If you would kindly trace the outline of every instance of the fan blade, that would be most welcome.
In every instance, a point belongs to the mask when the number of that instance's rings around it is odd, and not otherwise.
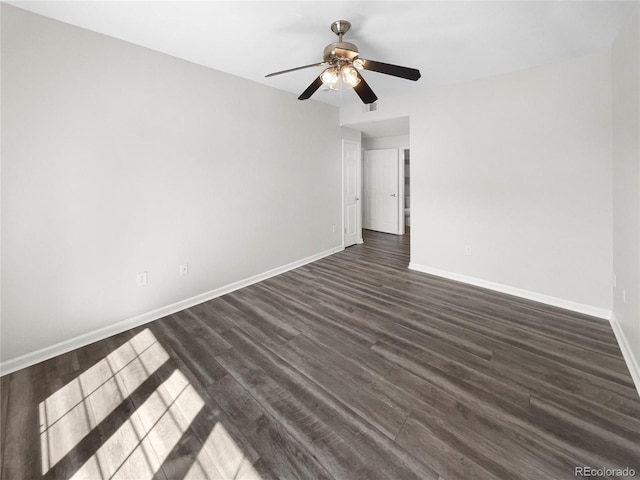
[[[320,76],[318,76],[309,86],[298,98],[300,100],[305,100],[311,97],[320,87],[323,83]]]
[[[358,75],[360,82],[353,88],[361,99],[365,104],[370,104],[375,102],[378,98],[358,71]]]
[[[312,67],[320,66],[324,66],[328,64],[327,62],[320,62],[322,63],[317,63],[303,66],[289,69],[272,73],[269,74],[265,76],[265,78],[274,76],[299,70],[300,70]]]
[[[400,66],[359,58],[362,62],[363,68],[368,70],[390,75],[410,80],[417,81],[421,76],[420,71],[416,69]]]

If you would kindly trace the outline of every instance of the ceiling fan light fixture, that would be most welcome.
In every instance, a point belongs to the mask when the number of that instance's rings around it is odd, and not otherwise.
[[[339,86],[340,77],[339,73],[339,69],[336,67],[330,67],[323,71],[320,77],[323,83],[331,89],[334,90],[338,90]]]
[[[377,97],[365,80],[358,71],[363,69],[414,81],[422,77],[418,69],[389,64],[368,59],[359,59],[359,49],[352,43],[343,41],[343,36],[349,29],[351,25],[347,20],[337,20],[331,25],[331,29],[338,37],[338,41],[327,45],[324,50],[322,62],[270,73],[265,77],[269,77],[313,67],[328,66],[302,93],[297,99],[302,100],[308,99],[324,85],[324,89],[339,90],[341,81],[355,92],[365,104],[371,104],[376,101]]]
[[[347,65],[341,68],[341,76],[344,83],[348,86],[352,88],[356,86],[360,83],[360,77],[357,71],[354,67],[355,66]]]

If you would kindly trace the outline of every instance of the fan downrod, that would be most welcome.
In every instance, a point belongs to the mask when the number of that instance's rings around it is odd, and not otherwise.
[[[350,30],[351,26],[351,22],[344,20],[336,20],[331,25],[331,29],[339,38],[339,42],[342,42],[342,36]]]

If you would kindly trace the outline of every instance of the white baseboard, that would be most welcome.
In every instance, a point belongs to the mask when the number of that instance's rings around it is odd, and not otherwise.
[[[234,291],[286,272],[344,250],[343,246],[339,246],[268,271],[189,298],[154,310],[70,339],[0,363],[0,376],[2,376],[87,345],[133,328],[164,317]]]
[[[580,313],[597,317],[607,320],[610,320],[612,312],[610,310],[567,300],[497,283],[489,281],[425,266],[411,262],[409,268],[416,271],[433,275],[477,286],[535,301]]]
[[[612,313],[610,320],[612,328],[621,350],[626,364],[630,372],[631,376],[639,395],[640,395],[640,366],[630,347],[630,345],[614,313]]]

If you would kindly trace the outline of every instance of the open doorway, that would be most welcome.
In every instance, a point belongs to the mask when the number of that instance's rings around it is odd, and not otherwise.
[[[410,153],[409,116],[377,121],[356,123],[342,126],[361,132],[361,176],[360,207],[362,218],[361,225],[363,229],[402,235],[410,231],[406,228],[410,223]]]

